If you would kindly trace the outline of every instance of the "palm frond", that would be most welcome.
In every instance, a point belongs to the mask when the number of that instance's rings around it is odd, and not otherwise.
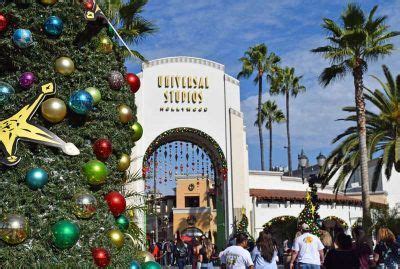
[[[322,86],[327,87],[331,82],[342,78],[346,75],[347,71],[347,69],[345,65],[344,64],[340,64],[338,65],[333,65],[329,67],[325,68],[319,77],[319,81]]]

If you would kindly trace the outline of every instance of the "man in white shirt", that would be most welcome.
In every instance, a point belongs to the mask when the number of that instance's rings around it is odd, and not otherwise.
[[[304,223],[301,225],[302,235],[296,238],[293,245],[292,250],[292,256],[290,265],[290,269],[294,269],[294,264],[297,257],[298,269],[320,269],[323,263],[324,259],[324,255],[323,251],[324,247],[322,243],[318,237],[310,233],[310,228],[308,224]]]
[[[245,269],[247,268],[252,269],[254,268],[253,262],[251,258],[250,251],[246,250],[248,242],[247,236],[243,234],[238,234],[236,237],[236,245],[228,247],[223,251],[219,255],[221,262],[221,269]]]

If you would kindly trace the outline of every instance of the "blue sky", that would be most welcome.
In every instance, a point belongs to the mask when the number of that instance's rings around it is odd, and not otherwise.
[[[305,1],[291,0],[248,0],[244,1],[222,0],[150,0],[143,15],[157,24],[159,31],[154,36],[150,36],[134,48],[140,51],[147,59],[183,55],[205,58],[224,64],[228,74],[235,76],[240,70],[239,59],[248,47],[260,43],[266,43],[269,49],[282,57],[282,65],[295,67],[298,74],[304,76],[303,83],[308,90],[291,101],[291,124],[293,165],[297,166],[297,155],[303,147],[310,160],[315,163],[315,157],[321,152],[327,155],[332,147],[330,140],[347,126],[335,120],[345,115],[341,111],[341,107],[353,104],[353,89],[351,76],[324,89],[317,83],[318,74],[329,64],[320,57],[309,52],[313,48],[325,44],[324,33],[320,26],[323,17],[337,19],[348,1],[338,0],[309,0]],[[253,124],[255,116],[257,87],[249,80],[241,80],[241,108],[244,113],[249,151],[250,169],[260,168],[258,134]],[[392,0],[378,1],[364,0],[360,2],[364,10],[369,11],[375,3],[379,5],[378,15],[389,15],[388,24],[395,30],[400,30],[400,19],[397,13],[400,8],[400,0]],[[368,75],[374,74],[382,77],[381,67],[383,63],[387,64],[394,74],[400,73],[400,52],[396,50],[392,56],[371,64],[365,79],[366,86],[373,88],[377,85]],[[274,128],[274,165],[286,166],[286,136],[284,124]],[[276,100],[281,109],[285,109],[283,97],[269,97],[265,88],[264,100],[271,99]],[[130,71],[140,72],[140,64],[130,61],[127,65]],[[393,42],[400,48],[400,37]],[[267,130],[265,131],[265,142],[268,146]],[[265,152],[267,158],[268,154],[266,147]]]

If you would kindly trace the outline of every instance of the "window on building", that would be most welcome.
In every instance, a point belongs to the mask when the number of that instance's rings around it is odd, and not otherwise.
[[[185,199],[185,207],[199,207],[199,196],[186,196]]]

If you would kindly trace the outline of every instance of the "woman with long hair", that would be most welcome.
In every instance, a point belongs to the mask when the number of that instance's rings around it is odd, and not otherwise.
[[[271,234],[261,231],[258,238],[256,242],[256,246],[254,248],[252,252],[252,257],[254,264],[254,269],[277,269],[277,265],[276,263],[278,259],[278,253],[273,241]]]
[[[374,260],[377,264],[377,268],[382,269],[398,269],[400,264],[400,245],[396,241],[396,239],[392,231],[387,228],[379,228],[377,235],[377,244],[374,250]]]
[[[198,262],[202,263],[201,264],[200,268],[203,269],[209,269],[213,268],[212,257],[214,249],[213,245],[210,240],[206,238],[206,239],[203,240],[203,245],[199,252],[198,258]]]

